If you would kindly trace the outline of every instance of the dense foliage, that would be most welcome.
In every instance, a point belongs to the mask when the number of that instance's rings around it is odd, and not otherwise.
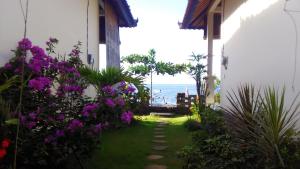
[[[201,124],[197,131],[193,133],[193,141],[191,145],[186,147],[179,152],[179,156],[184,160],[184,169],[242,169],[260,169],[264,168],[269,169],[296,169],[300,168],[300,142],[298,138],[299,131],[296,129],[295,125],[299,118],[296,114],[299,107],[295,100],[291,106],[285,106],[285,96],[284,91],[280,94],[272,88],[266,89],[262,95],[260,91],[255,90],[252,86],[247,85],[240,87],[237,93],[234,91],[228,95],[230,106],[223,109],[226,113],[217,112],[207,108],[200,113],[201,117]]]
[[[113,86],[108,84],[107,85],[98,87],[98,97],[92,99],[84,95],[87,88],[90,84],[79,72],[83,65],[80,59],[80,43],[76,44],[68,57],[53,57],[55,46],[59,40],[51,38],[47,43],[46,51],[38,46],[33,46],[29,39],[24,38],[18,43],[18,47],[14,52],[15,56],[3,67],[0,68],[0,81],[1,95],[0,104],[7,106],[1,108],[0,143],[0,168],[9,168],[13,165],[20,169],[43,168],[63,168],[67,167],[70,161],[81,165],[81,160],[89,157],[99,144],[101,131],[106,128],[130,124],[133,118],[133,114],[129,109],[127,100],[137,90],[123,80]]]
[[[178,154],[180,158],[184,161],[183,169],[233,169],[250,168],[254,168],[255,164],[252,163],[256,158],[252,151],[247,149],[242,149],[242,147],[235,147],[235,146],[230,135],[227,131],[225,125],[222,113],[220,112],[216,112],[210,109],[206,109],[201,115],[202,119],[201,124],[201,128],[193,133],[192,140],[192,144],[182,149]]]

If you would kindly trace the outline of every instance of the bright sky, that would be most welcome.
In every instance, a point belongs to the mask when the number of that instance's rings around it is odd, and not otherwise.
[[[126,56],[134,53],[143,54],[147,54],[149,49],[154,48],[157,53],[156,58],[163,61],[177,63],[187,63],[189,57],[193,52],[196,54],[207,54],[207,41],[203,41],[203,30],[180,30],[177,22],[182,21],[188,0],[127,0],[129,4],[134,17],[139,19],[138,26],[135,28],[120,28],[121,47],[120,45],[121,56]],[[154,76],[153,82],[157,84],[192,84],[196,82],[187,74],[180,74],[182,75],[168,76]],[[215,42],[215,47],[214,68],[213,73],[220,78],[220,46],[218,42]],[[150,83],[149,77],[145,83]]]

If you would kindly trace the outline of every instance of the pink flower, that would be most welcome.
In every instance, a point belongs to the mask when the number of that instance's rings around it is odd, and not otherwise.
[[[6,69],[11,69],[12,67],[13,66],[9,63],[6,63],[4,67]]]
[[[121,114],[121,119],[123,123],[125,123],[130,124],[133,118],[133,113],[130,111],[128,111]]]
[[[51,83],[53,82],[48,78],[46,77],[39,77],[34,79],[33,79],[29,81],[29,87],[35,90],[40,91],[44,90],[45,88],[49,88]]]
[[[41,48],[37,46],[33,46],[30,50],[33,56],[36,57],[44,57],[45,56],[45,52],[44,49]]]
[[[85,106],[83,109],[82,115],[85,117],[88,117],[92,111],[93,111],[97,109],[99,105],[95,103],[90,103],[86,105]]]
[[[108,97],[105,101],[105,104],[110,107],[112,107],[112,108],[116,106],[116,104],[113,99],[109,98]]]
[[[100,123],[98,124],[93,127],[93,131],[95,134],[99,134],[102,130],[102,124]]]
[[[79,129],[81,129],[83,126],[83,124],[80,120],[74,119],[69,123],[68,127],[68,131],[69,129],[72,133]]]
[[[116,104],[120,106],[124,106],[125,104],[125,100],[121,97],[119,97],[115,99]]]
[[[26,38],[22,39],[22,40],[18,42],[18,46],[20,49],[25,51],[30,49],[32,47],[32,43],[29,39]]]
[[[106,94],[107,94],[111,96],[115,94],[115,90],[116,89],[112,88],[113,87],[108,85],[104,87],[103,86],[102,91]]]

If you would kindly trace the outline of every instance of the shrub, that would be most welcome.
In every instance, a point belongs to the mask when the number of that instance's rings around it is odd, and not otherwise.
[[[204,112],[201,113],[202,120],[201,125],[201,129],[195,132],[192,137],[192,145],[187,146],[178,153],[178,155],[184,162],[184,169],[235,169],[246,168],[254,168],[254,166],[260,164],[251,164],[256,158],[255,153],[250,149],[245,149],[242,147],[236,147],[231,136],[229,134],[226,129],[222,114],[221,112],[217,112],[207,108]]]
[[[199,121],[192,119],[187,119],[189,120],[185,121],[184,126],[186,128],[190,131],[195,131],[201,129],[201,123]]]
[[[273,88],[268,88],[262,93],[254,88],[253,86],[245,85],[239,88],[237,93],[233,92],[228,95],[228,99],[230,103],[230,107],[223,108],[228,118],[227,123],[228,123],[237,144],[246,146],[255,149],[264,161],[264,165],[269,168],[294,168],[294,166],[300,162],[297,153],[292,150],[290,145],[297,145],[297,141],[293,139],[297,137],[298,130],[294,127],[299,118],[297,115],[300,104],[296,104],[297,96],[289,107],[286,107],[285,102],[285,89],[282,90],[281,94]]]
[[[132,115],[126,107],[126,99],[134,90],[128,85],[116,86],[118,93],[113,94],[108,92],[111,86],[100,88],[102,94],[96,100],[92,100],[84,95],[84,91],[89,84],[85,78],[83,78],[78,70],[83,67],[80,57],[80,48],[81,42],[75,45],[68,58],[63,57],[55,58],[49,55],[54,54],[55,45],[59,41],[52,38],[47,43],[47,52],[37,46],[33,46],[29,39],[24,39],[19,42],[18,48],[14,51],[15,55],[4,67],[0,68],[0,86],[5,84],[11,79],[15,78],[19,79],[0,92],[1,96],[10,107],[8,117],[16,119],[1,121],[0,132],[0,141],[4,144],[0,148],[0,168],[8,168],[13,164],[14,154],[17,153],[17,166],[22,169],[37,168],[65,168],[69,163],[67,162],[76,160],[80,164],[82,159],[89,157],[99,144],[101,131],[107,127],[107,123],[112,123],[116,121],[128,124],[132,121]],[[126,116],[120,116],[126,112]],[[13,110],[10,108],[17,108]]]

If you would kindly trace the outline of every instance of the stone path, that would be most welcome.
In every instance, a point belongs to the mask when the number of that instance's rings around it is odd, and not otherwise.
[[[147,159],[152,163],[144,168],[147,169],[167,169],[168,167],[159,163],[158,165],[156,161],[164,158],[164,156],[160,155],[160,153],[168,148],[167,143],[167,142],[165,139],[166,135],[165,137],[164,131],[166,126],[167,126],[167,122],[166,122],[161,121],[160,123],[159,121],[157,125],[154,129],[154,139],[152,140],[153,144],[152,150],[153,150],[152,154],[147,157]]]

